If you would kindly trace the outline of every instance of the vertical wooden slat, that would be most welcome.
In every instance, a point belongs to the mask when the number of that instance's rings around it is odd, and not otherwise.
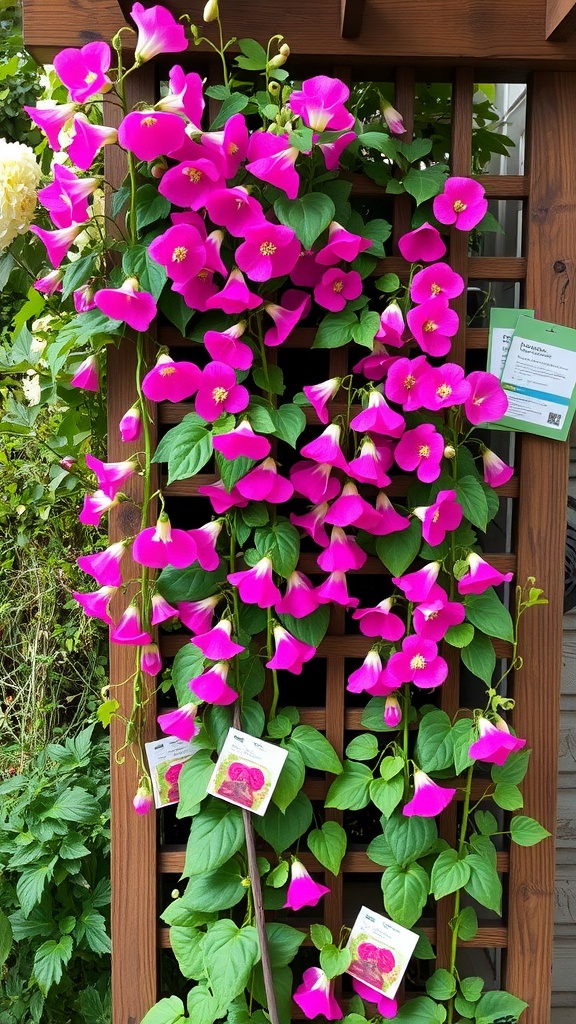
[[[452,145],[451,174],[457,176],[469,176],[471,172],[472,155],[472,105],[474,89],[473,68],[457,68],[454,80],[452,103]],[[468,233],[451,228],[449,242],[451,267],[464,278],[466,286],[468,282],[468,251],[469,237]],[[465,287],[462,294],[450,303],[458,314],[460,321],[458,333],[453,339],[450,360],[463,366],[465,362],[467,300],[467,291]]]
[[[140,818],[133,810],[132,801],[139,780],[129,749],[122,754],[124,763],[118,764],[114,755],[123,747],[125,729],[121,720],[113,719],[111,726],[111,787],[112,821],[111,871],[112,885],[112,987],[114,1024],[137,1024],[157,998],[156,902],[157,876],[156,811]],[[124,444],[120,441],[118,427],[121,417],[136,399],[135,383],[136,355],[134,341],[125,338],[118,349],[110,345],[108,362],[108,457],[110,461],[124,460],[139,451],[140,444]],[[131,708],[131,684],[126,682],[134,672],[134,648],[111,644],[110,657],[111,696],[120,702],[120,714],[129,716]],[[135,475],[125,489],[132,501],[121,504],[110,516],[110,540],[114,542],[139,531],[140,514],[137,504],[142,498],[142,479]],[[154,73],[149,64],[127,80],[127,100],[129,107],[139,100],[155,98]],[[116,147],[106,147],[106,177],[116,189],[123,179],[126,169],[123,153]],[[144,740],[154,739],[156,734],[155,702],[152,685]],[[129,579],[140,570],[126,556],[123,564],[124,578]],[[119,116],[118,108],[106,103],[105,115],[111,125]],[[122,597],[122,606],[132,597],[129,593]]]
[[[530,574],[545,591],[550,604],[528,612],[522,622],[519,648],[525,664],[514,685],[518,702],[513,723],[518,734],[526,737],[532,752],[530,769],[523,785],[524,813],[537,819],[552,833],[553,837],[530,849],[511,845],[508,923],[509,938],[506,987],[528,1002],[525,1024],[545,1024],[550,1018],[554,894],[555,830],[557,795],[557,761],[562,640],[563,572],[565,540],[568,444],[526,435],[521,438],[520,496],[518,506],[518,582],[522,585]],[[569,259],[576,235],[576,179],[573,164],[576,147],[576,73],[536,73],[531,80],[528,141],[531,184],[527,220],[528,271],[526,300],[540,318],[574,326],[576,314],[576,282],[556,273],[554,263]]]
[[[413,68],[407,67],[401,67],[397,69],[395,85],[395,106],[401,114],[406,131],[401,140],[409,143],[413,137],[414,121],[415,91],[415,73]],[[412,207],[412,198],[407,194],[396,197],[394,207],[393,242],[396,249],[399,238],[411,229]]]

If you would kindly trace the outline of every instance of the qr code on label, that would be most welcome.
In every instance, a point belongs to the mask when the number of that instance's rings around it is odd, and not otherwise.
[[[550,412],[548,415],[548,419],[547,421],[549,425],[554,426],[560,427],[561,423],[561,414],[557,413]]]

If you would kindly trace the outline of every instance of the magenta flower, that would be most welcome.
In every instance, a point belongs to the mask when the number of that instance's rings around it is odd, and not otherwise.
[[[312,537],[313,541],[320,546],[324,547],[328,545],[329,539],[325,529],[325,516],[329,506],[327,502],[324,502],[311,509],[309,513],[299,516],[294,513],[290,513],[290,523],[301,528]],[[278,611],[288,611],[279,607]]]
[[[403,406],[407,413],[422,408],[419,386],[420,380],[424,378],[430,368],[425,355],[420,355],[414,358],[403,357],[396,360],[389,368],[384,387],[386,398]]]
[[[445,363],[441,366],[428,368],[419,380],[417,390],[423,407],[432,411],[438,411],[443,408],[462,404],[470,397],[471,387],[469,381],[465,379],[462,367],[453,363]]]
[[[358,570],[366,563],[367,555],[358,545],[354,537],[348,535],[339,527],[333,526],[329,545],[320,554],[317,559],[317,563],[323,571],[330,572],[338,571],[345,572],[352,569]]]
[[[309,294],[296,289],[289,289],[282,294],[282,305],[269,302],[265,304],[265,312],[274,320],[274,326],[267,329],[264,335],[264,344],[269,347],[275,347],[281,344],[292,332],[297,323],[307,315],[311,306],[311,298]]]
[[[386,1019],[392,1019],[396,1017],[398,1008],[397,1001],[381,994],[353,977],[352,982],[354,990],[364,1001],[377,1005],[378,1013]]]
[[[445,182],[443,193],[434,197],[433,204],[434,215],[441,224],[454,225],[458,230],[469,231],[477,226],[486,214],[488,207],[488,202],[485,197],[485,190],[480,183],[470,178],[457,176],[448,178]]]
[[[338,424],[331,424],[314,440],[303,446],[300,452],[302,456],[320,464],[327,464],[347,472],[347,463],[340,446],[341,428]]]
[[[508,482],[513,475],[514,471],[512,467],[503,462],[494,452],[482,445],[481,450],[484,472],[484,479],[491,487],[495,488],[503,485]]]
[[[465,403],[465,413],[470,423],[477,425],[484,422],[497,420],[504,416],[508,407],[508,398],[497,377],[493,374],[482,371],[473,371],[467,378],[471,388],[470,396]]]
[[[405,426],[404,418],[398,413],[390,408],[382,394],[376,390],[371,390],[369,394],[368,406],[351,420],[350,425],[351,429],[357,432],[374,432],[391,437],[400,437],[404,430]]]
[[[387,486],[391,481],[385,471],[393,463],[393,456],[387,449],[377,448],[370,439],[366,438],[361,446],[360,455],[350,461],[348,465],[348,471],[353,478],[358,481],[373,484],[380,488]]]
[[[253,362],[254,354],[251,348],[239,340],[245,332],[246,326],[246,321],[241,321],[224,331],[207,331],[204,336],[204,343],[207,350],[214,360],[225,363],[235,369],[246,370],[250,368]]]
[[[214,150],[217,156],[222,160],[225,179],[234,178],[247,154],[249,137],[245,119],[243,114],[235,113],[227,120],[222,131],[207,132],[202,135],[202,145],[210,150]]]
[[[122,585],[122,578],[120,570],[120,564],[125,552],[125,543],[121,541],[110,546],[105,550],[89,555],[81,555],[77,560],[79,567],[85,572],[94,578],[99,587],[118,587]]]
[[[329,1020],[340,1020],[344,1015],[342,1010],[332,992],[333,984],[322,970],[316,967],[311,967],[304,971],[302,983],[296,990],[293,996],[294,1001],[304,1013],[307,1019],[312,1019],[320,1015]]]
[[[404,259],[412,263],[421,262],[430,263],[442,258],[446,252],[446,246],[437,229],[426,222],[419,227],[404,235],[398,240],[398,246]]]
[[[180,602],[178,605],[178,615],[182,623],[195,634],[204,634],[210,630],[215,609],[220,600],[220,595],[215,595],[201,600],[189,602]]]
[[[437,432],[433,424],[424,423],[413,429],[406,431],[396,446],[394,456],[399,467],[408,472],[416,472],[419,480],[429,483],[437,479],[440,474],[440,465],[444,450],[444,440],[441,434]]]
[[[315,463],[307,461],[302,461],[295,464],[290,471],[290,479],[296,491],[306,497],[315,505],[319,505],[334,498],[339,494],[341,486],[338,480],[331,476],[333,466],[329,464]]]
[[[150,781],[146,780],[145,782],[141,782],[133,799],[133,808],[136,813],[142,816],[148,813],[154,805],[154,801],[150,785]]]
[[[117,588],[114,586],[106,585],[101,587],[98,591],[87,593],[83,593],[74,591],[72,595],[77,602],[81,605],[85,614],[89,617],[94,617],[100,619],[109,626],[113,626],[114,622],[109,613],[109,606]]]
[[[371,247],[372,241],[363,237],[349,232],[336,221],[332,221],[328,230],[328,243],[316,255],[316,262],[325,266],[333,266],[340,261],[351,262],[362,252]]]
[[[281,595],[272,578],[272,563],[270,558],[266,556],[260,559],[253,568],[229,574],[227,578],[229,582],[238,587],[241,600],[247,604],[256,604],[261,608],[273,607],[280,599]]]
[[[58,292],[62,291],[63,270],[57,269],[50,272],[43,277],[38,279],[33,285],[34,289],[43,294],[49,295]]]
[[[359,495],[356,485],[349,480],[344,486],[341,494],[330,506],[325,516],[325,522],[333,525],[342,526],[357,525],[363,515],[369,515],[375,511],[365,499]]]
[[[217,663],[208,670],[189,682],[189,686],[193,694],[202,701],[212,704],[223,706],[231,705],[237,698],[239,694],[226,684],[229,668],[228,663],[222,661]]]
[[[199,728],[196,723],[197,705],[190,702],[173,711],[158,716],[157,720],[160,727],[165,734],[174,736],[185,742],[190,742],[199,732]]]
[[[433,817],[441,813],[449,804],[456,793],[456,789],[438,786],[426,773],[415,767],[413,779],[414,783],[414,795],[410,801],[404,805],[402,813],[407,816]]]
[[[289,671],[294,674],[301,674],[304,663],[309,661],[316,655],[316,648],[294,637],[281,625],[276,625],[273,630],[275,643],[275,652],[273,656],[265,665],[269,669]]]
[[[99,488],[105,495],[111,499],[115,497],[123,483],[133,475],[137,465],[131,460],[124,461],[116,463],[105,463],[88,453],[85,458],[87,467],[95,474]]]
[[[332,602],[344,607],[357,607],[360,599],[349,596],[347,588],[347,581],[345,573],[341,571],[334,571],[329,576],[318,588],[316,592],[320,603],[324,604]]]
[[[404,621],[392,612],[394,602],[392,598],[386,598],[373,607],[355,610],[351,618],[360,621],[360,631],[366,636],[379,638],[394,642],[400,639],[405,633]]]
[[[136,278],[132,277],[125,280],[122,286],[118,289],[109,288],[100,290],[94,294],[94,303],[104,314],[112,319],[123,321],[136,331],[143,332],[147,330],[157,313],[156,303],[150,292],[142,291]]]
[[[400,307],[394,300],[385,308],[380,317],[380,328],[375,336],[375,340],[391,347],[398,348],[404,344],[403,337],[405,326],[404,318]]]
[[[59,267],[79,233],[83,230],[83,225],[74,223],[65,228],[60,228],[54,231],[48,231],[41,228],[36,225],[31,225],[30,230],[38,236],[44,244],[46,248],[48,258],[53,267]]]
[[[299,175],[294,166],[299,154],[299,149],[290,145],[289,135],[273,135],[267,132],[255,132],[250,139],[248,147],[248,162],[245,168],[257,178],[275,186],[285,192],[289,199],[297,198],[300,182]]]
[[[57,228],[68,228],[75,224],[84,223],[88,218],[88,208],[87,199],[94,192],[98,185],[98,179],[94,177],[80,178],[70,169],[63,164],[55,163],[54,168],[54,181],[49,185],[38,191],[38,200],[49,211],[51,219]]]
[[[59,78],[69,91],[71,99],[76,103],[82,104],[95,94],[108,91],[112,84],[106,73],[110,69],[111,57],[111,51],[108,43],[95,41],[87,44],[80,49],[72,48],[66,48],[56,54],[53,60],[54,67]]]
[[[287,892],[284,908],[296,911],[305,906],[315,907],[323,896],[331,892],[330,888],[314,881],[300,860],[292,858],[290,881]]]
[[[74,114],[76,108],[74,102],[65,104],[46,107],[36,107],[24,106],[23,110],[27,112],[33,123],[43,131],[47,138],[50,149],[57,153],[60,149],[59,136],[61,131]]]
[[[422,521],[422,535],[424,539],[430,546],[434,547],[441,544],[445,538],[446,532],[457,529],[462,520],[463,512],[461,505],[456,501],[456,490],[440,490],[434,503],[430,506],[414,508],[414,514]]]
[[[370,650],[366,656],[361,666],[352,672],[348,678],[346,688],[350,692],[359,693],[367,691],[370,692],[376,687],[381,677],[383,668],[381,659],[377,650]]]
[[[110,636],[110,641],[121,645],[136,646],[140,646],[152,643],[152,638],[150,634],[141,628],[140,614],[139,609],[134,605],[130,605],[125,611],[118,623],[112,630]]]
[[[90,355],[84,360],[80,364],[70,381],[70,386],[82,388],[85,391],[98,392],[99,388],[99,372],[98,361],[94,355]]]
[[[375,339],[373,345],[372,353],[360,359],[353,367],[354,373],[361,373],[370,380],[380,381],[385,377],[388,370],[400,357],[389,354],[383,344]]]
[[[380,104],[380,108],[389,130],[392,134],[399,135],[404,134],[406,130],[403,123],[402,115],[393,107],[391,103],[384,99],[381,99]]]
[[[294,490],[293,484],[278,474],[277,465],[274,459],[269,457],[261,465],[256,467],[238,481],[236,485],[239,492],[242,496],[250,500],[261,501],[265,500],[274,504],[278,504],[287,501],[292,497]]]
[[[482,716],[477,720],[478,738],[471,745],[469,749],[469,757],[475,760],[480,760],[502,766],[507,759],[510,753],[518,751],[525,746],[526,740],[514,736],[509,732],[508,727],[504,720],[498,716],[496,724]]]
[[[253,459],[263,459],[270,453],[271,447],[270,441],[265,436],[256,434],[252,429],[248,420],[244,418],[238,426],[228,433],[215,435],[213,439],[213,448],[223,454],[225,458],[232,460],[242,457]]]
[[[162,353],[158,358],[156,365],[146,374],[142,382],[142,389],[145,395],[150,401],[157,402],[167,400],[175,403],[183,401],[192,396],[197,390],[202,378],[202,373],[195,364],[185,361],[176,362],[166,355]]]
[[[311,288],[315,287],[321,279],[324,272],[323,267],[316,262],[316,255],[314,250],[306,250],[302,249],[298,261],[290,275],[291,280],[295,285]]]
[[[232,622],[228,619],[222,619],[210,631],[192,638],[190,642],[201,650],[206,658],[215,661],[227,661],[246,649],[242,646],[231,640]]]
[[[206,304],[208,300],[218,293],[219,286],[213,281],[214,274],[205,266],[198,274],[185,282],[181,283],[174,282],[172,286],[172,290],[181,295],[186,305],[198,312],[205,312],[207,308]]]
[[[180,65],[175,65],[170,69],[168,77],[170,85],[168,93],[155,104],[155,110],[180,114],[184,114],[195,128],[199,131],[204,109],[203,84],[200,76],[194,72],[185,73]]]
[[[448,675],[448,665],[442,657],[438,656],[436,643],[418,636],[410,635],[403,640],[401,651],[392,655],[387,664],[387,673],[391,680],[395,682],[395,689],[403,682],[412,682],[421,689],[429,689],[434,688],[442,684]]]
[[[138,29],[138,37],[135,50],[135,60],[139,64],[149,60],[157,55],[184,51],[188,48],[188,44],[183,25],[175,20],[171,12],[159,4],[146,9],[138,2],[133,4],[130,14]]]
[[[234,269],[230,274],[222,290],[207,299],[205,305],[207,309],[219,309],[228,314],[237,314],[254,309],[261,305],[263,300],[257,293],[251,292],[246,284],[244,276],[239,269]]]
[[[342,269],[332,268],[324,273],[320,281],[314,288],[314,300],[321,306],[333,312],[342,311],[348,301],[358,298],[362,292],[362,278],[357,271],[346,272]]]
[[[206,248],[203,238],[195,227],[189,224],[182,223],[172,226],[163,234],[155,238],[148,247],[148,252],[152,259],[165,267],[169,278],[177,282],[184,282],[196,274],[204,267],[206,259]]]
[[[86,312],[97,307],[94,299],[94,294],[93,285],[90,283],[86,283],[73,291],[73,296],[74,306],[77,313]]]
[[[118,133],[116,129],[108,126],[92,124],[83,113],[77,113],[73,119],[73,126],[74,134],[71,142],[67,149],[67,154],[73,164],[81,170],[88,170],[91,166],[96,155],[103,146],[117,143]]]
[[[214,361],[208,364],[203,370],[195,401],[195,408],[198,415],[203,419],[209,422],[215,422],[224,412],[235,413],[245,410],[249,400],[249,393],[245,387],[237,384],[235,372],[226,364]]]
[[[246,230],[255,226],[265,219],[261,205],[242,185],[230,188],[222,188],[211,192],[206,201],[206,208],[210,219],[213,223],[224,226],[229,233],[235,237],[244,238]]]
[[[450,602],[446,593],[440,586],[434,584],[427,599],[419,604],[414,610],[413,619],[415,632],[423,638],[437,642],[443,639],[447,631],[451,626],[460,624],[465,620],[465,606],[459,602]]]
[[[384,723],[390,728],[396,728],[402,723],[402,711],[397,698],[394,694],[389,694],[386,698],[384,712]]]
[[[128,443],[140,440],[142,430],[142,422],[141,413],[138,405],[134,405],[124,414],[119,423],[119,429],[122,442]]]
[[[221,479],[212,484],[200,485],[198,488],[198,493],[209,498],[215,512],[220,515],[235,506],[240,508],[245,507],[248,503],[248,499],[243,499],[236,487],[233,487],[230,492],[227,491]]]
[[[319,601],[315,590],[311,582],[304,574],[296,570],[288,577],[285,594],[276,605],[277,612],[282,615],[290,615],[296,618],[304,618],[314,612],[319,606]]]
[[[316,385],[304,386],[302,390],[312,405],[320,422],[326,425],[329,419],[328,411],[326,408],[327,403],[335,396],[340,388],[342,379],[340,377],[336,377]]]
[[[237,249],[235,256],[238,266],[252,280],[260,282],[288,274],[297,262],[300,254],[300,243],[292,229],[283,225],[272,224],[266,220],[246,229],[245,240]]]
[[[218,521],[210,522],[199,528],[187,531],[189,535],[196,545],[197,552],[196,556],[201,568],[208,572],[214,571],[220,565],[220,558],[216,550],[216,544],[223,526],[223,521],[219,520]]]
[[[100,490],[93,493],[85,495],[83,506],[78,518],[80,522],[86,525],[98,526],[102,515],[113,507],[119,503],[116,497],[112,498]]]
[[[168,515],[163,512],[159,517],[155,528],[151,527],[142,530],[135,538],[132,549],[132,558],[138,563],[153,568],[164,568],[171,565],[177,568],[185,568],[193,564],[197,557],[196,544],[188,532],[178,529],[172,529]]]
[[[221,187],[223,183],[221,169],[213,160],[199,155],[193,159],[184,160],[164,173],[158,185],[158,192],[177,206],[188,208],[195,211],[203,207],[209,194],[217,188]]]
[[[454,271],[447,263],[440,262],[426,267],[415,274],[410,285],[410,296],[413,302],[421,303],[432,297],[441,296],[448,300],[458,296],[464,291],[464,282],[461,276]]]
[[[385,493],[381,491],[376,498],[376,508],[372,509],[369,505],[355,522],[356,526],[375,536],[383,536],[409,528],[410,523],[409,519],[397,512]]]
[[[155,593],[152,597],[152,603],[151,626],[158,625],[172,618],[178,617],[178,610],[170,605],[159,593]]]
[[[458,581],[458,590],[461,595],[474,594],[481,594],[490,587],[499,585],[504,582],[510,582],[513,578],[513,572],[502,574],[474,552],[470,552],[466,560],[469,572]]]
[[[330,171],[338,169],[340,157],[342,153],[357,137],[355,131],[346,132],[331,141],[318,143],[318,147],[321,151],[324,158],[326,169]]]
[[[435,296],[409,310],[407,316],[408,325],[416,341],[424,352],[433,356],[443,356],[450,350],[451,346],[450,338],[456,334],[459,326],[459,318],[457,313],[449,307],[447,300],[441,296]]]
[[[326,130],[337,131],[344,131],[350,129],[354,123],[354,117],[344,106],[350,95],[349,89],[341,80],[321,75],[303,81],[301,90],[294,90],[289,97],[288,105],[295,114],[299,115],[307,126],[320,133]]]
[[[406,599],[410,602],[422,602],[427,600],[436,581],[441,568],[441,562],[434,561],[429,563],[419,570],[415,572],[392,578],[392,582],[404,592]]]
[[[162,670],[162,660],[157,643],[152,643],[143,645],[140,652],[140,666],[143,672],[153,677],[157,676]]]

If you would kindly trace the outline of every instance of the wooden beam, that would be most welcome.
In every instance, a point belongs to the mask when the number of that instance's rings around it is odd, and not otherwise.
[[[546,5],[546,39],[555,42],[568,40],[576,30],[576,0],[547,0]]]
[[[340,0],[341,16],[341,35],[344,39],[357,37],[361,34],[363,16],[364,14],[365,0]]]

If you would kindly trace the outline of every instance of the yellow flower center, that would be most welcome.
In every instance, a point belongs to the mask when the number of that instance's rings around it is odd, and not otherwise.
[[[452,393],[452,389],[450,385],[445,382],[438,387],[436,392],[439,397],[443,399],[449,397]]]
[[[403,385],[406,390],[410,390],[414,386],[416,382],[416,378],[412,374],[408,374],[404,380]]]
[[[421,654],[417,654],[411,659],[410,664],[410,669],[415,670],[424,669],[426,665],[426,660]]]
[[[142,121],[142,125],[147,127],[151,127],[155,125],[157,123],[157,119],[155,117],[151,116],[146,116]]]
[[[418,450],[418,454],[420,458],[428,458],[430,455],[430,447],[425,444],[420,445]]]
[[[423,325],[423,330],[426,332],[433,332],[438,328],[438,324],[431,320],[426,320]]]
[[[259,248],[262,255],[265,256],[270,256],[274,254],[277,250],[277,246],[273,242],[269,241],[265,241],[261,243]]]
[[[176,372],[174,367],[170,365],[166,365],[161,367],[159,371],[159,375],[164,377],[173,375]]]
[[[213,389],[212,396],[215,402],[219,404],[224,402],[227,398],[229,393],[226,389],[221,386],[217,386],[217,387]]]
[[[481,405],[484,400],[484,398],[480,396],[477,396],[473,398],[473,404],[477,406]]]
[[[237,153],[238,151],[238,147],[234,142],[230,142],[228,146],[228,153],[229,155],[233,155]]]
[[[342,280],[339,279],[334,282],[333,287],[333,291],[336,293],[341,293],[343,290],[344,285]]]
[[[453,205],[454,213],[461,213],[465,211],[468,206],[460,200],[456,200]]]
[[[172,256],[172,261],[177,263],[183,262],[186,258],[188,254],[188,249],[184,246],[176,246],[173,251]]]
[[[432,295],[436,296],[441,293],[442,289],[438,284],[434,283],[431,286],[431,291]]]
[[[208,270],[204,269],[198,273],[197,278],[202,281],[204,281],[208,279],[209,274]]]
[[[84,79],[85,84],[89,85],[93,83],[97,78],[97,75],[93,72],[88,72]]]
[[[440,511],[438,508],[434,513],[432,518],[432,522],[435,523],[437,522],[440,516]]]
[[[182,172],[183,174],[187,175],[192,183],[199,183],[203,175],[203,171],[193,167],[189,168],[184,168]]]

